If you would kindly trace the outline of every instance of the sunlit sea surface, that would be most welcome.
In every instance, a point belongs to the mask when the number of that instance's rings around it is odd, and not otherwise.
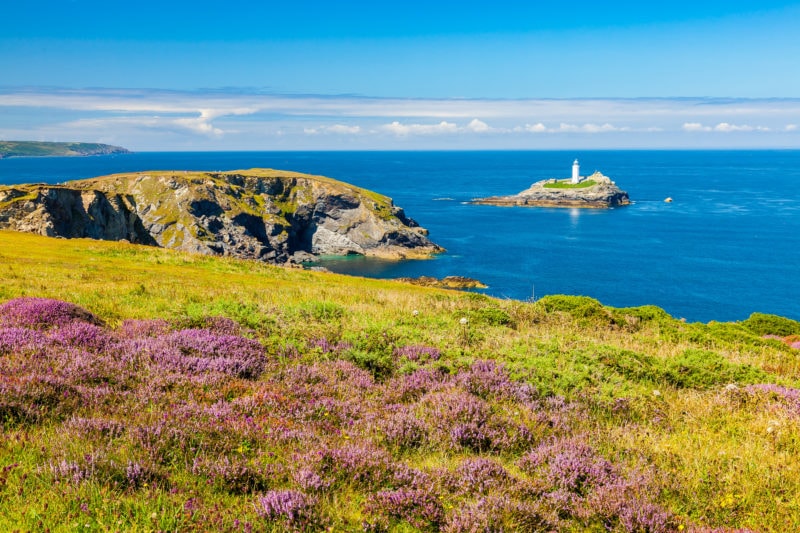
[[[336,272],[380,278],[459,275],[477,278],[490,286],[484,292],[493,296],[525,300],[551,294],[587,295],[616,307],[653,304],[689,321],[742,320],[756,310],[800,319],[800,151],[550,151],[494,152],[163,152],[77,158],[16,158],[0,160],[0,184],[39,182],[53,183],[117,172],[148,170],[224,170],[266,167],[325,175],[388,195],[413,218],[430,231],[430,238],[448,250],[433,260],[392,262],[361,258],[326,260],[323,265]],[[520,192],[542,178],[568,177],[575,157],[579,158],[583,175],[599,169],[629,193],[634,205],[610,210],[515,208],[469,205],[471,198]]]

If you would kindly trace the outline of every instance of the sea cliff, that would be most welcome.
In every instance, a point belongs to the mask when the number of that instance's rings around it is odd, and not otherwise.
[[[56,185],[37,184],[0,187],[0,228],[58,237],[121,240],[205,254],[233,256],[275,263],[301,262],[319,255],[343,255],[356,254],[394,259],[426,257],[443,250],[426,238],[428,233],[385,196],[325,177],[267,169],[224,172],[198,172],[166,171],[119,174]]]
[[[515,195],[490,197],[473,199],[471,203],[504,206],[543,207],[594,208],[607,208],[631,204],[628,193],[622,190],[608,177],[599,172],[595,173],[574,186],[566,180],[545,180],[535,183],[529,188]]]

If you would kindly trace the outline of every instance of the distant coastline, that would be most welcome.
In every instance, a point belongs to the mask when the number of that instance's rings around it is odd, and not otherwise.
[[[66,142],[9,141],[0,141],[0,159],[14,157],[59,157],[104,155],[130,153],[130,151],[122,147],[98,143]]]

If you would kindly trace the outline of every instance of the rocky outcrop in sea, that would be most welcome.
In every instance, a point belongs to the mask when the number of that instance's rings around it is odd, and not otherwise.
[[[595,208],[608,208],[630,204],[628,193],[622,190],[608,177],[599,172],[595,173],[576,185],[572,185],[563,180],[545,180],[535,183],[529,188],[515,195],[501,196],[473,199],[470,203],[504,206],[542,207]]]
[[[325,177],[265,169],[252,169],[245,171],[215,172],[189,172],[175,171],[127,173],[71,182],[61,185],[34,184],[0,187],[0,228],[58,237],[121,240],[205,254],[233,256],[275,263],[300,262],[322,255],[341,255],[356,254],[394,259],[426,257],[444,250],[427,239],[427,232],[385,196]]]

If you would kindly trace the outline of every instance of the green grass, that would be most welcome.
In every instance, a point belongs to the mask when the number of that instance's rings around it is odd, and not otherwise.
[[[674,513],[683,525],[785,532],[800,529],[800,412],[775,396],[744,394],[748,383],[775,383],[790,387],[800,386],[800,353],[761,335],[795,333],[800,323],[779,317],[757,315],[741,323],[685,323],[652,306],[616,309],[586,297],[548,296],[533,304],[393,282],[282,268],[255,262],[192,255],[155,248],[99,241],[54,239],[0,230],[0,302],[20,296],[50,297],[77,303],[116,328],[124,319],[165,318],[193,327],[210,316],[226,316],[246,327],[273,355],[298,347],[302,363],[328,360],[332,356],[304,348],[308,339],[325,338],[353,346],[340,357],[371,373],[379,382],[424,366],[451,374],[481,358],[502,362],[513,377],[534,385],[542,399],[562,396],[569,404],[570,432],[587,434],[602,454],[632,468],[643,464],[657,473],[656,501]],[[13,530],[236,530],[235,519],[255,520],[252,497],[222,491],[191,476],[183,454],[169,455],[161,467],[172,471],[171,486],[157,483],[122,490],[108,483],[52,484],[40,470],[55,457],[81,457],[83,442],[55,418],[41,424],[3,425],[0,437],[0,529]],[[161,412],[193,401],[207,405],[250,396],[255,385],[270,390],[270,381],[249,384],[238,379],[215,387],[167,389],[169,404],[141,404],[135,416],[157,422]],[[344,485],[321,497],[334,530],[358,530],[365,496],[359,487]],[[412,466],[430,469],[453,468],[459,457],[449,452],[423,449],[400,453],[399,458]],[[436,362],[400,362],[391,356],[391,346],[419,344],[438,348],[443,356]],[[244,458],[254,458],[260,443],[245,439],[224,444]],[[127,461],[132,449],[95,441],[115,464]],[[205,514],[192,514],[184,507],[191,496],[202,503]],[[516,473],[516,456],[500,454],[494,458]],[[597,525],[570,521],[564,531],[590,530]],[[417,531],[406,522],[392,525],[394,531]],[[517,417],[498,403],[495,412]],[[108,480],[119,473],[107,462]],[[261,524],[266,529],[280,530],[280,525]]]
[[[572,184],[570,180],[561,180],[553,182],[548,182],[543,185],[544,188],[559,189],[575,189],[588,188],[593,186],[598,183],[591,179],[587,179],[576,184]]]

